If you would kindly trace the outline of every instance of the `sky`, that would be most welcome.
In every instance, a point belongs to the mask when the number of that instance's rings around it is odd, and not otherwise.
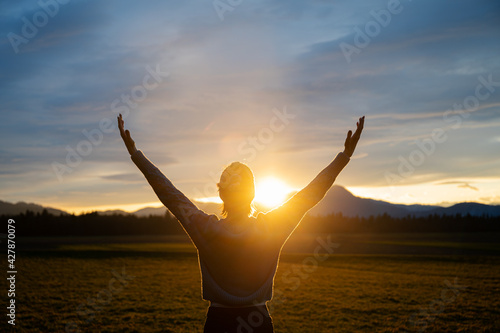
[[[135,209],[160,203],[130,158],[115,126],[117,114],[121,112],[138,148],[163,171],[174,184],[190,198],[208,198],[218,196],[215,185],[224,167],[233,161],[243,161],[253,169],[257,180],[273,177],[292,189],[303,188],[342,151],[347,130],[354,129],[358,118],[366,115],[365,128],[354,156],[335,182],[357,195],[398,203],[450,205],[463,200],[500,205],[500,2],[488,0],[464,1],[403,0],[305,1],[251,0],[117,1],[0,1],[0,136],[0,200],[32,202],[77,213],[98,209]]]

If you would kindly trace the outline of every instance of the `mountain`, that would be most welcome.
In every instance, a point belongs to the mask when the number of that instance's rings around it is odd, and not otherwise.
[[[131,213],[141,217],[146,217],[150,215],[163,215],[165,214],[167,210],[166,207],[146,207]]]
[[[470,202],[465,202],[463,203],[456,204],[450,207],[438,207],[429,212],[432,214],[444,215],[442,214],[453,215],[459,214],[461,215],[465,215],[469,214],[473,216],[480,216],[485,214],[491,216],[500,216],[500,205],[487,205],[478,203]]]
[[[150,215],[164,215],[167,211],[166,207],[146,207],[130,213],[123,211],[116,211],[117,212],[123,214],[134,214],[141,217],[146,217]],[[220,214],[220,205],[215,203],[204,203],[195,201],[196,206],[209,214]],[[97,213],[107,215],[112,215],[114,211],[108,211],[100,211]]]
[[[449,207],[445,207],[429,205],[411,205],[393,204],[388,202],[366,198],[357,197],[341,186],[334,185],[327,193],[321,202],[312,209],[309,213],[311,215],[322,216],[334,213],[341,213],[345,216],[355,216],[366,217],[387,214],[394,217],[404,217],[409,215],[422,216],[426,216],[431,214],[446,215],[457,215],[455,214],[478,216],[484,215],[495,216],[500,216],[500,205],[488,205],[477,203],[468,202],[456,204]],[[45,207],[49,213],[57,215],[67,213],[61,210],[41,206],[36,204],[20,202],[16,204],[0,201],[0,214],[12,215],[23,213],[28,209],[36,213],[42,212]],[[166,211],[165,207],[146,207],[131,213],[120,210],[99,211],[98,213],[103,215],[122,214],[135,214],[139,216],[160,215],[164,215]],[[220,215],[220,204],[214,203],[207,203],[195,201],[196,205],[201,209],[207,213]]]
[[[42,213],[45,208],[48,213],[55,215],[68,214],[67,212],[58,209],[47,207],[32,203],[19,202],[15,204],[3,201],[0,201],[0,214],[11,215],[16,215],[22,213],[24,213],[29,210],[35,213]]]
[[[340,212],[346,216],[362,216],[367,217],[371,215],[381,215],[385,213],[394,217],[403,217],[417,212],[421,213],[434,209],[439,206],[411,205],[392,204],[388,202],[365,198],[356,197],[346,189],[338,185],[334,185],[319,204],[314,207],[309,213],[311,215],[326,215]]]
[[[388,202],[377,200],[357,197],[341,186],[334,185],[319,204],[308,213],[312,215],[326,215],[341,212],[343,215],[352,217],[356,216],[365,217],[380,215],[385,213],[394,217],[404,217],[409,215],[422,216],[427,216],[432,214],[445,215],[454,215],[459,214],[464,215],[469,214],[473,216],[480,216],[484,214],[491,216],[500,216],[500,205],[487,205],[476,203],[460,203],[449,207],[445,207],[429,205],[413,205],[393,204]]]
[[[312,209],[309,213],[311,215],[326,215],[340,212],[344,215],[353,217],[356,216],[365,217],[387,214],[394,217],[405,217],[409,215],[422,216],[426,216],[430,214],[447,215],[454,215],[459,214],[464,215],[469,214],[475,216],[480,216],[484,214],[492,216],[500,216],[500,206],[493,206],[476,203],[461,203],[448,207],[444,207],[432,205],[413,205],[393,204],[388,202],[366,198],[356,197],[346,189],[335,184],[327,193],[321,202]],[[220,204],[214,203],[207,203],[195,201],[195,204],[202,210],[209,214],[216,214],[220,216]],[[157,215],[163,215],[166,209],[164,207],[158,208],[154,208],[148,207],[132,213],[140,216]],[[294,195],[291,192],[290,196]]]

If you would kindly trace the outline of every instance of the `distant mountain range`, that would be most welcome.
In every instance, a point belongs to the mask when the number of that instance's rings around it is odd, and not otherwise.
[[[341,212],[344,216],[357,216],[368,217],[371,215],[381,215],[385,213],[394,217],[404,217],[408,215],[425,216],[433,214],[444,215],[469,214],[473,216],[489,215],[490,216],[500,216],[500,205],[488,205],[469,202],[459,203],[449,207],[445,207],[429,205],[411,205],[393,204],[388,202],[377,200],[357,197],[341,186],[334,185],[319,204],[312,209],[308,214],[320,216]],[[0,201],[0,214],[9,215],[14,215],[25,212],[29,210],[40,214],[45,208],[50,213],[55,215],[64,214],[69,214],[65,211],[32,203],[19,202],[15,204],[2,201]],[[131,213],[120,210],[115,210],[99,211],[100,214],[108,215],[117,214],[134,214],[138,216],[163,215],[166,211],[165,207],[156,208],[152,207],[146,207]],[[208,203],[196,202],[198,207],[208,213],[213,214],[220,214],[220,205],[215,203]]]
[[[448,207],[444,207],[432,205],[413,205],[393,204],[388,202],[377,200],[357,197],[341,186],[334,185],[319,204],[308,213],[312,215],[326,215],[340,212],[346,216],[362,216],[367,217],[371,215],[375,216],[386,213],[391,216],[396,217],[404,217],[409,215],[422,216],[427,216],[432,214],[445,215],[454,215],[458,214],[465,215],[469,214],[475,216],[480,216],[484,214],[491,216],[500,216],[500,205],[488,205],[477,203],[468,202],[460,203]]]
[[[45,207],[37,204],[31,203],[19,202],[15,204],[3,201],[0,201],[0,214],[5,215],[14,215],[24,213],[29,210],[35,213],[41,213],[46,208],[47,212],[54,215],[67,214],[67,212],[57,209],[49,207]]]

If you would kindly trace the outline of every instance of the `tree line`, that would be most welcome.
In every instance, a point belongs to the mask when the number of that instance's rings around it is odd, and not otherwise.
[[[16,236],[21,237],[50,236],[100,236],[123,235],[177,235],[184,234],[184,230],[175,217],[169,212],[161,216],[152,215],[145,217],[126,214],[105,215],[94,212],[78,215],[52,215],[45,210],[39,214],[29,211],[15,216],[2,214],[2,220],[14,219],[16,223]],[[353,233],[422,232],[426,233],[443,232],[500,232],[500,217],[463,215],[431,215],[424,217],[418,217],[411,215],[404,217],[393,217],[386,214],[367,217],[354,217],[344,216],[341,212],[325,216],[312,216],[306,215],[299,226],[300,232],[313,233]]]
[[[457,215],[442,215],[434,214],[422,217],[410,214],[405,217],[393,217],[385,213],[381,215],[365,217],[351,217],[345,216],[341,213],[336,213],[325,216],[318,216],[318,217],[306,215],[299,227],[304,229],[309,232],[328,233],[336,232],[339,233],[361,232],[372,233],[385,233],[390,232],[403,233],[407,232],[411,233],[420,232],[431,233],[444,232],[448,233],[453,232],[500,232],[500,216],[490,216],[486,215],[478,216],[455,214]]]

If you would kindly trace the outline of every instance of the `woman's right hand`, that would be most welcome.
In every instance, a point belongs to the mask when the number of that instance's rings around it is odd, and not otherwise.
[[[118,127],[122,138],[130,155],[137,151],[134,140],[131,137],[129,130],[124,130],[124,122],[121,114],[117,117],[118,123]]]

